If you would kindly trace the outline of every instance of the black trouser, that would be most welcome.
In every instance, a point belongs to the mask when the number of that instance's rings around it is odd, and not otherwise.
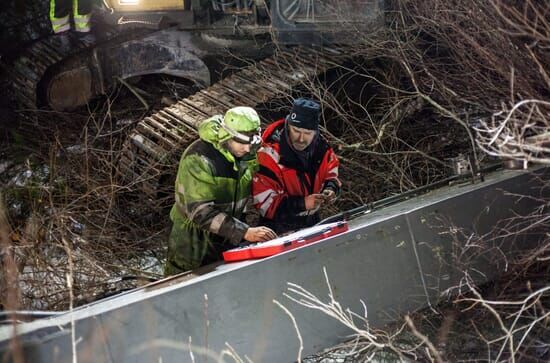
[[[71,14],[73,4],[73,0],[51,0],[51,5],[54,10],[54,16],[57,18],[61,18]],[[78,14],[83,15],[91,13],[92,7],[92,0],[77,0]]]

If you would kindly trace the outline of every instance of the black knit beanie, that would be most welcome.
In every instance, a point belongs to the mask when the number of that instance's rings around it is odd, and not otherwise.
[[[296,127],[301,128],[313,130],[318,130],[320,118],[320,107],[319,103],[309,99],[299,98],[294,101],[291,112],[286,118],[288,124]]]

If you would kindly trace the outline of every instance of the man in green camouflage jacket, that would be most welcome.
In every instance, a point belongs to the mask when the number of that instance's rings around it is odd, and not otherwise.
[[[260,132],[260,121],[256,111],[249,107],[236,107],[227,111],[225,116],[217,115],[203,121],[199,127],[199,139],[189,146],[181,157],[175,185],[175,203],[170,214],[173,225],[169,239],[168,254],[165,269],[165,276],[189,270],[220,259],[221,252],[234,247],[244,240],[250,242],[261,242],[276,238],[275,232],[266,227],[250,227],[241,220],[245,206],[251,201],[251,185],[253,173],[257,170],[256,148],[261,143]]]

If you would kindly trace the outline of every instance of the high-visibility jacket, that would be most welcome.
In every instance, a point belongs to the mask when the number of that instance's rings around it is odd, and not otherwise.
[[[313,225],[319,221],[318,210],[306,211],[304,197],[321,192],[325,189],[332,189],[338,196],[341,188],[341,184],[338,178],[338,170],[339,162],[331,147],[318,135],[301,157],[291,146],[287,135],[285,119],[275,122],[267,128],[262,136],[264,143],[258,152],[258,160],[260,167],[253,180],[253,203],[259,211],[261,216],[260,225],[265,225],[275,230],[279,234]]]
[[[220,259],[222,251],[240,244],[249,226],[240,220],[245,208],[251,201],[251,190],[252,176],[258,167],[255,155],[245,159],[238,160],[219,143],[218,134],[223,117],[215,116],[201,123],[199,130],[200,139],[191,144],[182,155],[179,165],[175,186],[175,203],[170,214],[173,225],[169,239],[168,254],[165,274],[169,275],[189,270]]]
[[[72,9],[75,30],[79,32],[90,32],[90,24],[92,8],[92,0],[50,0],[50,19],[54,33],[60,33],[70,29],[70,15]]]

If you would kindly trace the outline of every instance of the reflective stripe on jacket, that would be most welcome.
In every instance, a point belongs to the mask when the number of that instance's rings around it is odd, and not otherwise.
[[[245,207],[251,198],[251,190],[252,174],[257,168],[257,161],[255,157],[248,160],[236,160],[233,155],[218,143],[217,132],[221,116],[216,116],[203,122],[198,130],[200,138],[187,148],[180,161],[175,187],[175,203],[171,211],[171,218],[175,224],[178,219],[189,220],[194,225],[199,228],[222,237],[235,245],[241,242],[249,226],[240,220]]]

